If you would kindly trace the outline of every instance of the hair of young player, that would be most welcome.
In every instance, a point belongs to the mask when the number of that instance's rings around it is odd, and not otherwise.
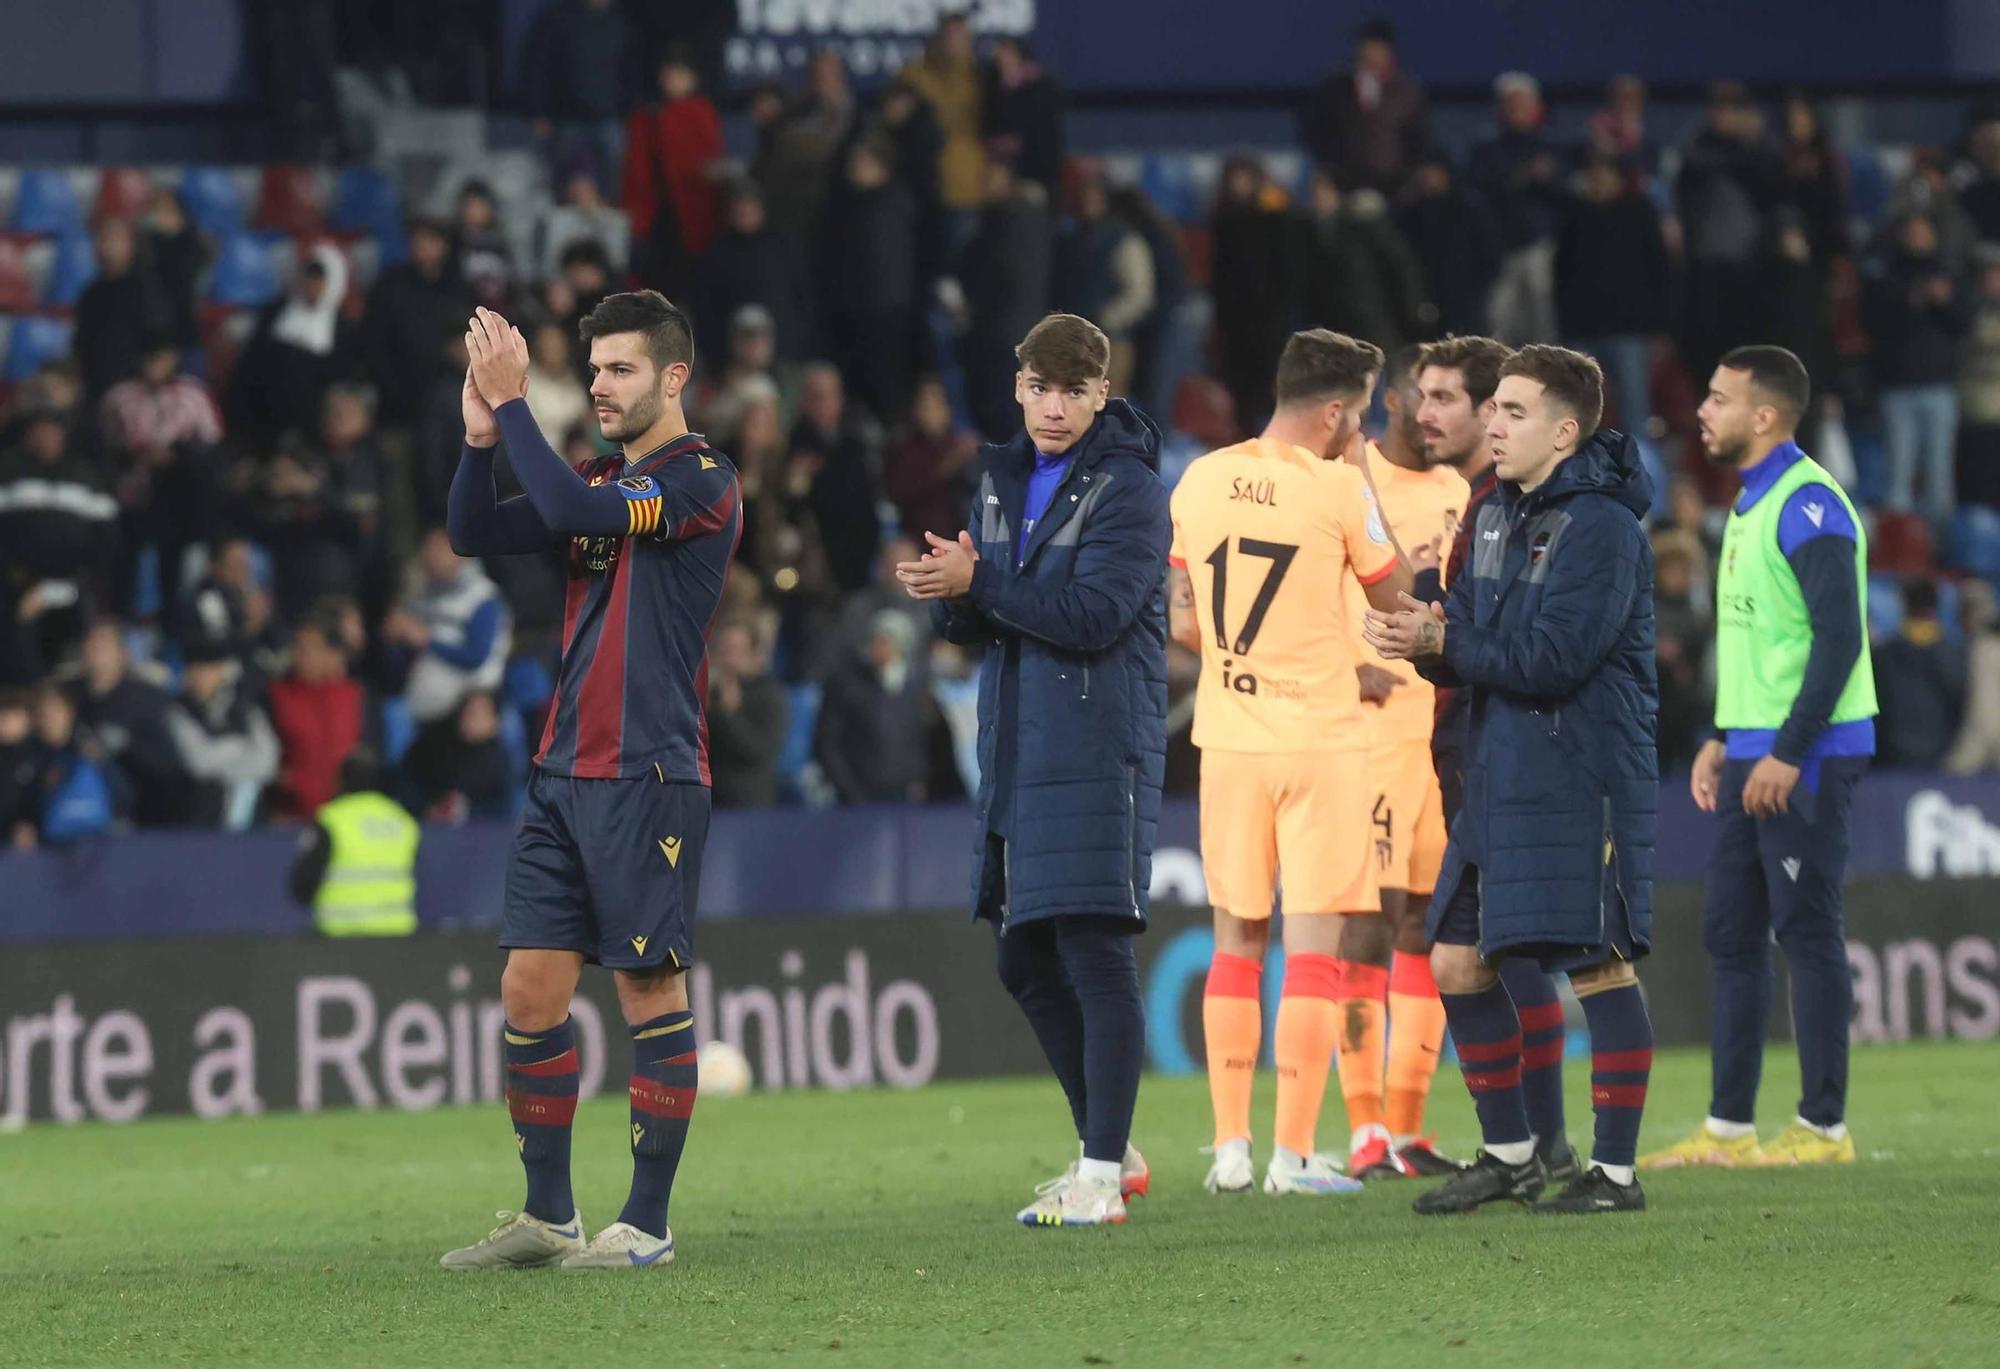
[[[1036,324],[1014,350],[1021,369],[1061,387],[1101,381],[1109,375],[1110,345],[1105,333],[1089,320],[1073,314],[1052,313]]]
[[[1604,397],[1603,373],[1598,361],[1583,353],[1552,345],[1537,344],[1522,347],[1509,356],[1500,369],[1500,376],[1520,376],[1542,384],[1546,399],[1578,421],[1578,443],[1596,432],[1602,417]]]
[[[1326,329],[1313,329],[1292,333],[1283,350],[1276,373],[1275,398],[1279,406],[1357,396],[1366,388],[1370,376],[1382,373],[1385,354],[1375,344]]]
[[[694,350],[691,326],[687,316],[661,293],[651,289],[608,295],[580,322],[579,335],[586,344],[599,337],[636,332],[643,336],[645,351],[660,372],[677,363],[693,368]]]
[[[1788,349],[1773,345],[1749,345],[1732,349],[1720,359],[1719,365],[1730,370],[1748,373],[1754,390],[1783,414],[1788,427],[1795,427],[1810,403],[1811,385],[1809,373],[1800,358]]]
[[[1422,345],[1416,364],[1418,370],[1431,367],[1458,371],[1465,391],[1475,410],[1489,400],[1497,389],[1502,366],[1511,354],[1511,349],[1494,339],[1477,335],[1450,335]]]

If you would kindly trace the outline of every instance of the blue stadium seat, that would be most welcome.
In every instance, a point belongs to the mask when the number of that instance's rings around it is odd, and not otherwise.
[[[1867,615],[1868,629],[1871,637],[1878,640],[1894,634],[1900,626],[1903,618],[1902,598],[1900,581],[1896,576],[1887,574],[1871,574],[1868,578]]]
[[[380,708],[382,755],[389,764],[399,764],[414,741],[417,727],[406,700],[401,696],[390,696],[383,699]]]
[[[813,683],[803,683],[789,687],[790,717],[786,736],[777,761],[776,769],[781,780],[796,777],[813,759],[814,734],[822,695],[820,686]]]
[[[1954,514],[1947,531],[1947,564],[1991,580],[2000,580],[2000,512],[1985,507],[1968,506]]]
[[[1139,187],[1168,218],[1180,223],[1195,223],[1203,218],[1203,210],[1190,163],[1184,155],[1156,154],[1145,157],[1138,179]]]
[[[1846,145],[1841,150],[1847,164],[1850,216],[1872,223],[1879,221],[1886,211],[1894,191],[1894,180],[1876,148],[1864,145]]]
[[[85,287],[95,278],[98,267],[93,240],[81,233],[63,236],[57,244],[54,263],[44,290],[44,303],[64,309],[75,305]]]
[[[248,208],[241,188],[232,171],[225,167],[189,167],[184,175],[180,189],[189,216],[196,226],[219,237],[237,233],[245,226]]]
[[[526,655],[514,657],[507,662],[501,686],[502,711],[524,714],[539,711],[548,703],[554,692],[554,681],[545,663],[538,656]]]
[[[208,298],[214,303],[242,307],[259,307],[277,298],[282,288],[270,245],[254,235],[239,233],[223,238],[219,246]]]
[[[17,382],[32,377],[47,363],[67,355],[71,349],[73,325],[69,320],[40,316],[24,316],[16,320],[13,326],[2,379]]]
[[[328,224],[333,231],[343,233],[370,234],[380,237],[400,236],[403,216],[400,188],[392,176],[380,168],[364,166],[346,169],[339,174]]]
[[[10,230],[16,233],[54,236],[85,231],[85,224],[80,198],[66,171],[52,168],[26,169],[21,174]]]

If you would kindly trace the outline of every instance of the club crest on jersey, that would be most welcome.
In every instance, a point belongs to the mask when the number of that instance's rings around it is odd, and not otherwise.
[[[641,475],[621,478],[616,483],[628,500],[639,500],[653,497],[659,493],[657,482],[650,476]]]
[[[1536,534],[1531,541],[1529,548],[1531,565],[1539,565],[1546,553],[1552,539],[1552,534],[1547,531],[1541,531]]]

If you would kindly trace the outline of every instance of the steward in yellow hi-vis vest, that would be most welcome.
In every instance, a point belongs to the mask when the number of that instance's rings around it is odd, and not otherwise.
[[[379,791],[379,763],[364,748],[350,755],[342,767],[342,793],[319,809],[292,869],[291,883],[294,899],[312,908],[317,929],[328,937],[405,937],[416,931],[416,859],[421,833],[417,820],[395,800]]]

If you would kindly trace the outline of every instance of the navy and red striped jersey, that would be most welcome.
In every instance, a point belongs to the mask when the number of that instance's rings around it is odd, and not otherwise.
[[[708,640],[742,530],[741,488],[734,465],[691,432],[630,465],[617,453],[580,465],[577,472],[593,486],[614,482],[627,497],[630,526],[624,536],[571,538],[562,653],[556,691],[535,763],[550,773],[582,778],[656,777],[662,781],[710,783],[707,722]]]

